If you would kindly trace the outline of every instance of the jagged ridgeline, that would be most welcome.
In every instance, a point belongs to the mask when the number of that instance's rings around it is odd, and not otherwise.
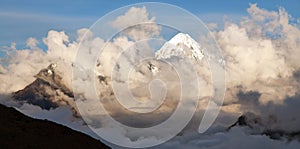
[[[55,63],[51,63],[47,68],[42,69],[39,73],[34,76],[36,79],[31,84],[27,85],[24,89],[17,91],[13,93],[13,98],[18,101],[22,103],[27,103],[39,106],[43,109],[47,109],[48,110],[52,108],[56,108],[62,105],[69,105],[72,109],[75,115],[77,115],[77,112],[76,107],[74,101],[74,97],[73,93],[69,87],[65,84],[61,76],[61,73],[56,70],[57,65]]]
[[[265,117],[263,118],[251,112],[247,112],[239,117],[237,121],[229,127],[228,128],[227,130],[229,130],[235,127],[243,127],[247,128],[250,133],[251,134],[255,135],[259,135],[259,134],[268,136],[272,139],[276,139],[278,140],[282,139],[295,140],[299,140],[300,142],[300,131],[289,131],[279,128],[276,127],[280,122],[277,120],[275,116],[271,115],[269,117]]]

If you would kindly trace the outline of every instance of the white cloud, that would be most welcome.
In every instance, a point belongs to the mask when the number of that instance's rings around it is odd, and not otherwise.
[[[111,23],[113,27],[117,28],[117,29],[121,30],[121,34],[122,33],[137,41],[138,40],[146,39],[157,36],[159,35],[161,28],[156,24],[155,23],[155,17],[150,18],[145,6],[141,8],[133,7],[132,7],[123,15],[118,17]]]
[[[255,5],[250,5],[248,11],[250,16],[244,18],[239,24],[231,23],[227,23],[223,31],[215,33],[218,42],[222,49],[226,60],[227,86],[225,101],[228,107],[235,107],[237,102],[241,107],[235,109],[237,113],[240,112],[252,111],[265,118],[272,116],[276,117],[278,121],[275,125],[280,129],[287,130],[290,128],[294,131],[299,131],[299,124],[293,105],[298,105],[299,95],[300,89],[298,79],[300,78],[295,77],[295,72],[299,71],[300,65],[296,57],[300,57],[300,44],[299,39],[300,31],[297,25],[289,23],[291,18],[283,8],[280,8],[278,12],[265,10],[260,8]],[[251,96],[249,93],[247,97],[236,96],[241,92],[246,93],[254,92],[260,96]]]
[[[34,38],[30,37],[30,39],[29,37],[26,44],[27,46],[28,47],[32,49],[36,47],[37,47],[38,43],[38,41]]]
[[[261,9],[254,5],[250,5],[248,11],[251,16],[246,18],[239,24],[230,23],[225,26],[224,30],[217,33],[217,40],[224,52],[224,55],[226,59],[228,79],[227,87],[232,89],[235,95],[237,91],[233,87],[242,86],[243,91],[258,91],[263,94],[260,99],[261,103],[266,103],[270,101],[280,103],[285,97],[294,95],[298,88],[292,83],[293,79],[292,77],[295,70],[299,69],[299,64],[295,64],[297,61],[295,57],[299,56],[299,51],[300,43],[298,42],[299,38],[299,29],[295,26],[289,23],[289,17],[283,8],[280,8],[278,12]]]

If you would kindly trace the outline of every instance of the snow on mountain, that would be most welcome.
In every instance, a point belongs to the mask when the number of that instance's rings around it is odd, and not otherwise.
[[[77,115],[77,112],[73,97],[74,97],[73,93],[69,87],[64,83],[63,78],[60,73],[54,68],[58,67],[53,63],[48,66],[48,67],[43,69],[39,71],[39,73],[35,75],[36,80],[30,84],[25,87],[24,89],[17,91],[13,93],[13,98],[18,101],[22,103],[27,103],[41,107],[43,109],[47,109],[47,110],[56,108],[60,106],[67,105],[71,107],[75,115]]]
[[[147,66],[149,70],[154,74],[152,75],[156,75],[159,70],[158,71],[158,67],[151,63],[148,63],[148,66]]]
[[[157,51],[155,55],[157,59],[166,59],[175,56],[181,57],[186,56],[197,61],[200,61],[204,56],[204,54],[199,44],[191,37],[187,34],[181,33],[179,33],[176,35],[170,40],[163,45],[159,51]]]

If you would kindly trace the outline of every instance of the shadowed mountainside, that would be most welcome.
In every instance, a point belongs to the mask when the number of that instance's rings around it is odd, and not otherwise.
[[[88,148],[107,149],[111,148],[101,142],[85,134],[76,131],[64,126],[45,120],[40,120],[31,118],[19,112],[13,108],[9,108],[2,105],[0,105],[0,142],[1,148]]]
[[[63,79],[61,75],[58,71],[56,71],[55,67],[57,67],[55,63],[51,64],[46,68],[41,70],[40,71],[37,75],[35,75],[36,80],[28,85],[23,89],[15,92],[13,94],[13,98],[19,102],[27,103],[39,106],[43,109],[47,109],[48,110],[52,108],[56,108],[62,105],[67,105],[71,107],[74,114],[74,116],[79,116],[77,112],[76,107],[74,101],[74,97],[73,93],[66,84],[65,86]]]
[[[269,124],[265,124],[259,116],[254,114],[250,112],[249,112],[242,115],[240,116],[236,122],[229,127],[228,128],[227,130],[229,130],[234,127],[238,126],[243,127],[247,127],[251,129],[253,134],[260,134],[269,136],[272,139],[280,140],[281,139],[286,139],[290,141],[292,140],[296,140],[300,141],[300,131],[290,132],[285,131],[280,129],[274,129],[268,128],[269,126]],[[276,122],[276,118],[272,117],[268,118],[273,120],[268,120],[274,123]]]

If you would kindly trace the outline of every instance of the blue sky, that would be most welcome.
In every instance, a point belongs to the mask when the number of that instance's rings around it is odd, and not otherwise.
[[[24,46],[27,38],[34,37],[41,41],[42,38],[46,36],[48,31],[52,29],[57,30],[65,30],[69,36],[75,35],[77,29],[90,26],[100,17],[113,10],[123,6],[144,1],[133,0],[127,1],[117,1],[113,0],[107,1],[91,0],[93,1],[77,0],[68,1],[54,0],[49,1],[31,0],[26,1],[16,0],[0,0],[0,46],[8,45],[12,42],[16,42],[18,47]],[[291,15],[295,18],[300,18],[300,0],[261,0],[255,1],[251,0],[249,1],[233,0],[229,1],[209,0],[193,1],[189,0],[185,1],[179,0],[164,0],[159,2],[169,3],[183,8],[196,15],[205,22],[216,22],[221,21],[224,14],[233,20],[237,20],[242,16],[247,15],[247,9],[250,3],[257,3],[259,7],[271,10],[277,10],[281,6],[285,8],[288,12]]]

